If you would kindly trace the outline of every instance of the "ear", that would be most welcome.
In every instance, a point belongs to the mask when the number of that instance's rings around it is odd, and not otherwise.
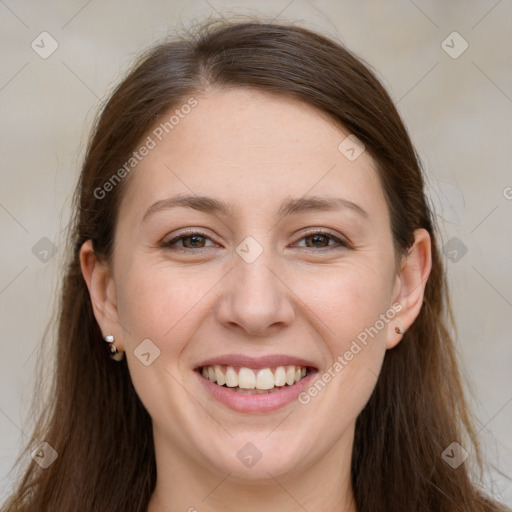
[[[396,278],[393,293],[393,304],[399,303],[402,307],[389,326],[386,343],[387,350],[393,348],[401,341],[403,334],[413,323],[419,314],[422,306],[425,287],[430,273],[432,264],[431,251],[431,241],[429,233],[424,229],[417,229],[414,233],[414,242],[407,254],[403,257],[400,270]],[[403,333],[398,333],[394,330],[397,326]]]
[[[109,334],[114,335],[115,344],[119,351],[124,350],[124,343],[122,335],[122,330],[118,320],[117,303],[114,281],[110,268],[106,263],[99,261],[93,249],[92,240],[87,240],[82,246],[80,250],[80,261],[82,274],[87,285],[93,309],[93,313],[104,336]]]

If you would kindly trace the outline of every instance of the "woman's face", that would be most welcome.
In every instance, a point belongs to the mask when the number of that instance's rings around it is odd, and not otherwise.
[[[374,388],[386,349],[400,341],[393,328],[400,325],[400,280],[395,271],[395,261],[388,209],[371,157],[347,138],[348,134],[320,112],[294,100],[247,89],[215,91],[196,97],[197,103],[161,140],[150,134],[157,144],[132,172],[120,208],[114,248],[112,280],[109,297],[115,309],[116,323],[101,326],[104,333],[115,333],[117,347],[124,349],[135,388],[152,419],[158,459],[166,453],[204,470],[248,479],[291,474],[333,458],[348,460],[355,421]],[[239,383],[246,390],[255,385],[273,392],[241,393],[234,390]],[[203,367],[218,379],[229,379],[223,386],[202,375]],[[179,196],[183,202],[172,206],[170,202]]]

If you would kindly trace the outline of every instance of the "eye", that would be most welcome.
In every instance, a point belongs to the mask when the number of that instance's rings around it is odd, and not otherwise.
[[[349,244],[345,241],[335,236],[328,232],[324,231],[315,231],[307,234],[300,239],[306,241],[305,247],[309,249],[313,249],[318,248],[322,249],[326,248],[328,249],[335,248],[336,245],[348,248]],[[330,240],[334,242],[334,244],[329,244]],[[308,245],[308,240],[310,242]]]
[[[185,233],[187,234],[182,233],[170,240],[162,243],[162,247],[172,250],[202,249],[209,247],[205,247],[205,240],[211,240],[206,234],[196,231],[189,231]],[[181,241],[182,245],[178,245]]]
[[[203,233],[198,231],[188,231],[178,235],[170,240],[162,243],[161,247],[171,250],[180,250],[184,251],[198,249],[207,249],[214,245],[206,246],[206,241],[212,241],[210,237]],[[349,243],[335,236],[328,232],[320,230],[307,234],[300,239],[306,241],[304,248],[311,249],[316,253],[315,249],[332,249],[340,246],[348,248]]]

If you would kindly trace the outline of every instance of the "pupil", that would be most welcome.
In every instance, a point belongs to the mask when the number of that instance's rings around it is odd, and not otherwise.
[[[310,237],[313,242],[314,246],[319,246],[315,244],[317,243],[316,242],[323,240],[322,239],[325,241],[326,237],[323,235],[314,235]],[[325,244],[322,245],[325,246]]]
[[[190,243],[194,246],[201,243],[201,238],[203,237],[199,236],[195,235],[196,236],[191,236],[187,238],[192,242]]]

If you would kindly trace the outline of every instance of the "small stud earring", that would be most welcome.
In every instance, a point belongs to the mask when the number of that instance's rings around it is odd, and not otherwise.
[[[398,334],[404,334],[405,332],[406,331],[402,331],[399,327],[395,327],[395,332]]]
[[[112,335],[106,335],[103,339],[109,346],[109,354],[110,358],[116,361],[121,361],[124,357],[124,351],[120,352],[118,350],[114,343],[114,336]]]

